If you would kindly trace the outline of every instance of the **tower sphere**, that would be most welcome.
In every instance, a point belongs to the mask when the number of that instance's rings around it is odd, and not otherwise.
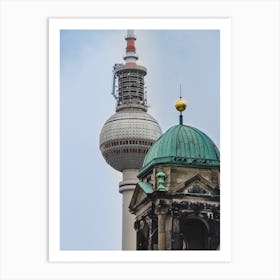
[[[129,110],[123,110],[116,113],[109,118],[105,123],[101,131],[100,138],[100,150],[107,163],[115,169],[119,171],[126,169],[139,169],[142,165],[146,154],[150,147],[161,135],[161,130],[156,120],[151,115],[141,110],[131,109]]]

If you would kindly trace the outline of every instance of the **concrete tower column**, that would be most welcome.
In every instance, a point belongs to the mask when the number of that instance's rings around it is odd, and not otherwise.
[[[136,233],[134,229],[135,216],[129,212],[128,208],[138,179],[137,177],[138,171],[137,169],[126,169],[122,171],[123,175],[123,181],[119,185],[119,191],[122,195],[122,250],[136,250]]]
[[[161,136],[161,130],[159,125],[155,119],[147,113],[148,107],[146,97],[144,78],[147,73],[147,69],[143,66],[137,64],[138,57],[135,46],[136,36],[133,30],[128,30],[126,38],[127,44],[124,59],[125,64],[119,63],[115,64],[113,68],[113,83],[112,94],[116,100],[116,113],[111,116],[105,123],[101,131],[99,143],[101,152],[107,163],[115,169],[123,173],[123,180],[119,185],[119,190],[123,197],[122,214],[123,221],[122,226],[122,246],[123,250],[136,250],[136,233],[134,229],[134,223],[135,217],[130,213],[128,208],[132,197],[135,186],[138,181],[137,177],[138,171],[142,166],[146,154],[151,145]]]

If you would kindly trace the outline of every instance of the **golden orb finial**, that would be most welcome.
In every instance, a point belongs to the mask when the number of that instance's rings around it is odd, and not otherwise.
[[[178,100],[177,102],[176,100],[175,106],[176,110],[178,110],[180,112],[184,111],[186,109],[187,105],[187,104],[186,102],[182,100]]]
[[[182,112],[186,109],[187,105],[187,104],[183,99],[182,101],[181,87],[181,83],[180,86],[180,100],[177,100],[175,104],[176,111],[177,109],[180,113],[179,120],[179,124],[182,125],[183,125],[183,117]]]

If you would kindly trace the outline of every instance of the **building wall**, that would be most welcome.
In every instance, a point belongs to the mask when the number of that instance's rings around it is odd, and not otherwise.
[[[137,238],[137,249],[144,250],[183,250],[189,247],[194,251],[196,247],[213,250],[217,250],[220,240],[220,211],[219,206],[220,202],[219,193],[219,169],[205,168],[194,168],[175,166],[158,166],[140,180],[144,182],[148,182],[153,186],[154,192],[147,195],[138,188],[138,203],[136,208],[132,207],[132,211],[135,215],[135,227]],[[158,184],[156,175],[161,170],[167,175],[164,183],[165,191],[157,191]],[[196,192],[192,193],[189,188],[194,181],[199,187]],[[203,235],[199,242],[193,239],[199,229]],[[199,188],[208,190],[202,193]],[[188,245],[188,236],[192,236]],[[147,237],[147,228],[149,233]],[[192,226],[185,226],[188,224]]]

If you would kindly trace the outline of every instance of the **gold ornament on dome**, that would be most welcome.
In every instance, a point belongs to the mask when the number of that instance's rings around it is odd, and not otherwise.
[[[187,104],[186,102],[182,100],[178,100],[175,104],[176,110],[178,110],[180,112],[184,111],[186,109],[187,105]]]

